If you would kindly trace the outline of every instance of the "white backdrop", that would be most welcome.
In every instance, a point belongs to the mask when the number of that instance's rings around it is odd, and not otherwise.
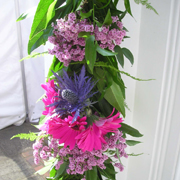
[[[1,51],[0,56],[0,81],[1,85],[0,92],[0,129],[15,123],[25,120],[27,113],[31,122],[32,121],[37,120],[40,116],[42,112],[43,108],[42,102],[36,103],[36,100],[40,98],[44,92],[40,85],[42,82],[43,84],[45,79],[44,70],[44,57],[39,57],[35,59],[29,59],[24,61],[25,75],[22,75],[22,70],[23,64],[18,61],[27,55],[27,44],[31,25],[32,21],[32,17],[27,19],[27,20],[16,23],[17,17],[28,9],[38,4],[38,0],[31,1],[17,0],[7,0],[1,2],[0,10],[1,14],[0,19],[0,47]],[[25,97],[27,93],[27,103],[24,96],[23,86],[26,86],[26,88]],[[43,47],[39,50],[43,51]]]
[[[133,52],[135,59],[135,63],[132,68],[127,59],[124,70],[137,77],[142,78],[155,78],[155,81],[147,82],[137,82],[127,77],[124,77],[127,89],[127,103],[131,110],[127,114],[125,122],[140,130],[145,136],[140,140],[144,143],[128,149],[128,153],[145,153],[141,156],[137,157],[129,157],[127,161],[124,161],[125,168],[124,172],[117,175],[117,180],[180,180],[180,160],[179,156],[180,148],[180,113],[179,109],[180,105],[180,97],[179,93],[180,87],[180,76],[179,72],[180,60],[180,0],[159,0],[159,1],[151,0],[152,4],[157,10],[159,15],[154,14],[153,12],[135,4],[131,1],[133,17],[128,16],[123,22],[129,31],[128,36],[132,37],[126,40],[121,46],[127,47]],[[0,56],[0,81],[1,85],[0,92],[0,129],[25,118],[26,113],[23,91],[21,71],[21,67],[18,60],[22,57],[27,55],[27,44],[32,18],[22,21],[19,26],[15,21],[18,13],[20,14],[38,3],[38,0],[8,0],[1,2],[0,13],[1,11],[0,22],[1,27],[0,32],[0,47],[1,51]],[[40,116],[43,108],[42,104],[35,104],[36,100],[44,93],[39,84],[44,82],[45,76],[45,72],[51,61],[51,57],[24,60],[25,72],[25,76],[27,89],[28,113],[31,120],[36,119]],[[123,6],[120,2],[119,7]]]

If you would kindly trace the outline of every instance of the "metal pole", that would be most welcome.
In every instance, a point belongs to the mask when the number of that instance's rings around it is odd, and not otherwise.
[[[26,115],[26,122],[29,122],[28,111],[28,106],[27,91],[26,81],[25,72],[24,61],[21,61],[20,64],[21,70],[22,80],[23,92],[24,96],[24,100]],[[20,22],[17,22],[16,24],[17,30],[18,44],[19,50],[19,54],[21,60],[23,58],[22,47],[22,42],[21,29]],[[16,19],[20,16],[19,6],[19,2],[18,0],[14,0],[15,5]]]

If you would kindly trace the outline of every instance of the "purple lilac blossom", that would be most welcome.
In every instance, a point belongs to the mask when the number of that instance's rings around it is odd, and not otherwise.
[[[126,139],[122,138],[122,132],[116,131],[118,132],[116,132],[110,136],[110,138],[106,137],[107,144],[102,144],[102,149],[100,150],[94,150],[90,152],[88,151],[83,152],[83,151],[79,149],[77,145],[76,145],[71,151],[69,147],[64,148],[66,147],[59,146],[58,141],[57,139],[52,139],[54,138],[49,137],[49,145],[43,145],[43,138],[39,140],[36,141],[33,146],[34,152],[34,161],[37,165],[38,162],[39,164],[40,158],[44,159],[44,155],[47,159],[54,157],[58,159],[57,164],[56,162],[55,168],[58,170],[63,163],[68,161],[69,165],[66,171],[69,174],[82,174],[82,175],[88,170],[92,170],[93,166],[97,166],[102,169],[106,169],[106,167],[104,163],[108,158],[108,156],[104,153],[108,149],[112,149],[117,148],[121,157],[125,157],[126,158],[128,157],[124,149],[128,146],[125,144],[125,140]],[[124,167],[121,163],[114,162],[110,162],[121,171],[123,171]],[[117,155],[115,155],[115,158],[117,158]]]
[[[93,24],[86,19],[81,20],[77,19],[75,13],[70,13],[68,16],[68,20],[62,19],[57,19],[57,25],[51,25],[54,27],[53,36],[50,36],[48,39],[50,43],[54,44],[54,48],[53,49],[49,49],[49,53],[56,56],[59,60],[60,61],[64,63],[64,66],[68,66],[71,61],[82,61],[85,57],[85,38],[79,37],[77,36],[81,32],[88,32],[92,35],[94,34],[96,40],[101,48],[107,48],[112,51],[114,50],[115,45],[120,45],[123,39],[126,34],[126,31],[121,28],[123,28],[123,24],[119,20],[117,16],[112,16],[112,23],[116,23],[116,24],[119,29],[112,28],[114,29],[109,30],[111,26],[112,25],[108,26],[103,25],[102,28],[98,28],[97,24],[94,29]]]

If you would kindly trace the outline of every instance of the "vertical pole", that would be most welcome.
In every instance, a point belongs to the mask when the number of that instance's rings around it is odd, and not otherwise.
[[[26,122],[29,122],[28,111],[28,106],[27,91],[26,81],[25,72],[24,61],[20,62],[21,71],[22,79],[23,92],[24,96],[24,100],[26,115]],[[17,22],[16,24],[17,30],[18,44],[19,50],[19,54],[21,60],[23,58],[22,47],[22,40],[21,31],[21,27],[19,22]],[[19,2],[18,0],[14,0],[15,5],[16,19],[20,16],[19,6]]]

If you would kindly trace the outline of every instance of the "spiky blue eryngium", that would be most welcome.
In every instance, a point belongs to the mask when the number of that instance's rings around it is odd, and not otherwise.
[[[72,80],[72,78],[68,76],[67,72],[63,70],[63,76],[61,77],[57,75],[57,74],[53,72],[53,73],[57,79],[57,82],[59,86],[56,86],[57,90],[60,92],[59,95],[59,100],[49,106],[56,106],[55,111],[57,114],[62,115],[66,113],[71,113],[75,112],[75,116],[74,117],[73,122],[76,121],[76,120],[80,113],[81,112],[83,111],[85,107],[89,106],[92,104],[89,99],[89,98],[93,96],[96,92],[91,92],[95,84],[95,83],[90,80],[92,79],[87,76],[85,76],[85,66],[83,66],[79,75],[78,77],[74,71],[74,76]]]

